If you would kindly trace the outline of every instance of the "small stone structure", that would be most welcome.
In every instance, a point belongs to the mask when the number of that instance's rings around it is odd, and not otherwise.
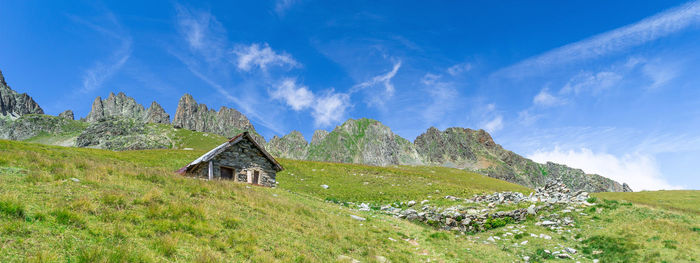
[[[281,165],[262,147],[256,142],[248,132],[244,132],[208,152],[186,166],[177,171],[178,174],[193,176],[198,178],[213,179],[225,179],[265,186],[272,187],[276,186],[276,173],[283,169]]]

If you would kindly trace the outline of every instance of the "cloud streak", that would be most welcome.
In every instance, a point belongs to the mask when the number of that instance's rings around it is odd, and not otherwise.
[[[68,17],[75,22],[85,26],[100,34],[108,39],[117,43],[116,47],[112,52],[110,56],[105,59],[96,61],[93,66],[83,72],[82,81],[82,86],[79,91],[81,93],[88,93],[98,89],[124,66],[131,56],[133,51],[132,47],[133,41],[129,33],[125,31],[114,14],[110,12],[106,12],[102,17],[106,19],[106,23],[102,24],[86,20],[76,16],[70,15]]]
[[[629,25],[588,38],[584,40],[560,47],[533,58],[523,61],[504,70],[508,75],[521,76],[537,73],[539,69],[590,59],[593,59],[623,51],[630,48],[662,38],[681,31],[691,26],[700,24],[700,1],[693,1],[678,7],[670,9]]]

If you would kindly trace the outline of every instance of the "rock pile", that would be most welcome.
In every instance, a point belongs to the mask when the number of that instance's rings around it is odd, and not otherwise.
[[[528,196],[518,192],[499,192],[487,195],[477,195],[469,199],[464,199],[452,196],[444,196],[450,200],[464,202],[472,206],[466,207],[461,205],[444,208],[439,208],[424,204],[420,210],[412,208],[403,209],[390,205],[381,206],[381,211],[407,220],[423,222],[443,229],[464,232],[477,232],[487,230],[493,227],[507,223],[524,221],[528,215],[536,215],[538,211],[549,207],[553,204],[583,204],[587,205],[588,193],[583,191],[577,191],[572,193],[560,179],[556,178],[548,182],[542,187],[538,188]],[[491,210],[495,205],[506,204],[517,204],[522,202],[533,202],[528,208],[522,208],[509,211],[495,211]],[[569,218],[546,220],[537,224],[547,227],[557,228],[574,223]],[[479,209],[479,204],[489,203],[486,208]],[[537,206],[535,202],[543,202],[547,204]],[[415,200],[408,202],[415,205]]]

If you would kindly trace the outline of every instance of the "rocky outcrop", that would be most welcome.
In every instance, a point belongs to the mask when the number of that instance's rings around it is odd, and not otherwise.
[[[99,122],[92,123],[77,137],[76,144],[77,147],[82,147],[97,148],[115,150],[161,149],[170,148],[172,145],[168,137],[155,128],[147,125],[141,121],[136,119],[116,116],[112,116],[100,120]]]
[[[328,131],[324,130],[316,130],[313,134],[310,144],[315,145],[316,145],[322,142],[326,137],[329,133]]]
[[[113,117],[130,118],[145,123],[153,123],[170,124],[170,117],[160,105],[155,100],[147,110],[133,98],[128,96],[122,92],[117,93],[119,94],[110,93],[108,97],[104,101],[101,97],[97,97],[94,101],[90,112],[86,118],[86,122],[94,123]]]
[[[157,102],[153,101],[151,105],[146,112],[143,119],[145,123],[151,123],[170,124],[170,115],[166,113],[164,109]]]
[[[426,164],[439,165],[460,168],[466,168],[492,177],[530,187],[543,186],[548,179],[560,177],[569,188],[576,190],[584,190],[590,192],[613,191],[623,191],[623,185],[610,179],[594,174],[587,174],[581,170],[554,163],[540,164],[505,149],[495,143],[490,135],[483,130],[474,130],[462,128],[448,128],[444,132],[432,127],[424,133],[417,137],[415,141],[416,149]]]
[[[627,183],[623,183],[623,192],[633,192],[633,191],[629,186]]]
[[[355,120],[351,119],[337,127],[322,140],[317,140],[316,144],[312,143],[309,148],[308,160],[353,163],[359,163],[373,165],[394,165],[399,164],[401,158],[411,158],[406,156],[411,154],[402,155],[403,152],[410,153],[412,145],[403,143],[399,136],[393,133],[390,128],[375,120],[367,119],[364,118]]]
[[[228,137],[232,137],[244,131],[249,131],[256,141],[261,145],[265,145],[265,140],[256,131],[246,116],[234,109],[228,108],[223,106],[217,111],[210,109],[204,104],[198,104],[190,94],[184,94],[179,101],[177,110],[172,123],[174,127],[187,129],[196,131],[213,133]]]
[[[44,114],[43,109],[29,96],[25,93],[21,94],[11,89],[7,84],[1,70],[0,72],[0,116],[11,117],[9,118],[15,119],[27,114]]]
[[[274,136],[267,144],[265,148],[271,154],[276,157],[295,159],[305,159],[308,151],[308,143],[300,132],[296,131],[292,131],[291,133],[286,135],[282,137]]]
[[[0,138],[12,140],[26,140],[42,134],[45,134],[57,136],[77,136],[85,128],[86,123],[59,117],[40,114],[28,114],[13,120],[9,119],[0,118]]]
[[[110,93],[107,99],[102,100],[101,97],[97,97],[94,101],[90,112],[87,117],[87,121],[92,123],[100,121],[110,117],[124,117],[136,119],[142,119],[145,111],[144,107],[138,103],[131,97],[126,96],[123,92],[119,92],[117,95]]]
[[[72,120],[74,120],[74,112],[73,114],[72,110],[66,110],[58,115],[58,117],[67,119]]]

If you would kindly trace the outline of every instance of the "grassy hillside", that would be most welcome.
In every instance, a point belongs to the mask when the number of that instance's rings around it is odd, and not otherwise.
[[[446,195],[469,196],[474,193],[510,190],[526,192],[530,189],[454,169],[429,167],[380,167],[281,160],[286,169],[278,175],[279,187],[275,189],[257,187],[226,181],[207,181],[181,177],[171,172],[200,155],[204,151],[156,150],[116,152],[96,149],[69,148],[0,140],[0,262],[30,261],[39,262],[231,262],[350,262],[353,258],[365,262],[427,262],[503,262],[520,261],[528,255],[532,262],[554,260],[543,251],[571,247],[578,250],[577,259],[585,263],[596,257],[605,262],[683,262],[700,260],[700,221],[695,213],[654,209],[616,201],[601,201],[593,208],[575,207],[583,212],[567,213],[577,224],[566,231],[558,232],[536,225],[539,219],[531,218],[519,225],[510,225],[481,233],[466,235],[438,230],[432,227],[391,217],[376,211],[361,212],[326,200],[380,203],[428,198],[432,204]],[[562,211],[540,213],[548,218]],[[495,236],[502,238],[495,242],[486,242],[487,238]],[[350,215],[362,216],[366,221],[353,220]],[[534,237],[528,234],[552,236],[548,239]],[[321,188],[320,183],[329,185],[328,189]]]
[[[382,167],[362,165],[279,159],[285,170],[280,173],[278,179],[281,188],[322,198],[342,202],[363,202],[381,204],[414,200],[419,201],[426,199],[442,199],[447,195],[466,197],[470,197],[475,194],[488,193],[496,191],[517,191],[529,194],[530,189],[525,187],[474,173],[452,168],[417,166],[400,166]],[[324,189],[320,185],[329,185],[328,189]]]
[[[620,192],[598,193],[594,195],[602,198],[627,201],[637,204],[653,207],[665,209],[698,214],[700,215],[700,190],[676,190],[674,191],[652,191],[630,192]]]

